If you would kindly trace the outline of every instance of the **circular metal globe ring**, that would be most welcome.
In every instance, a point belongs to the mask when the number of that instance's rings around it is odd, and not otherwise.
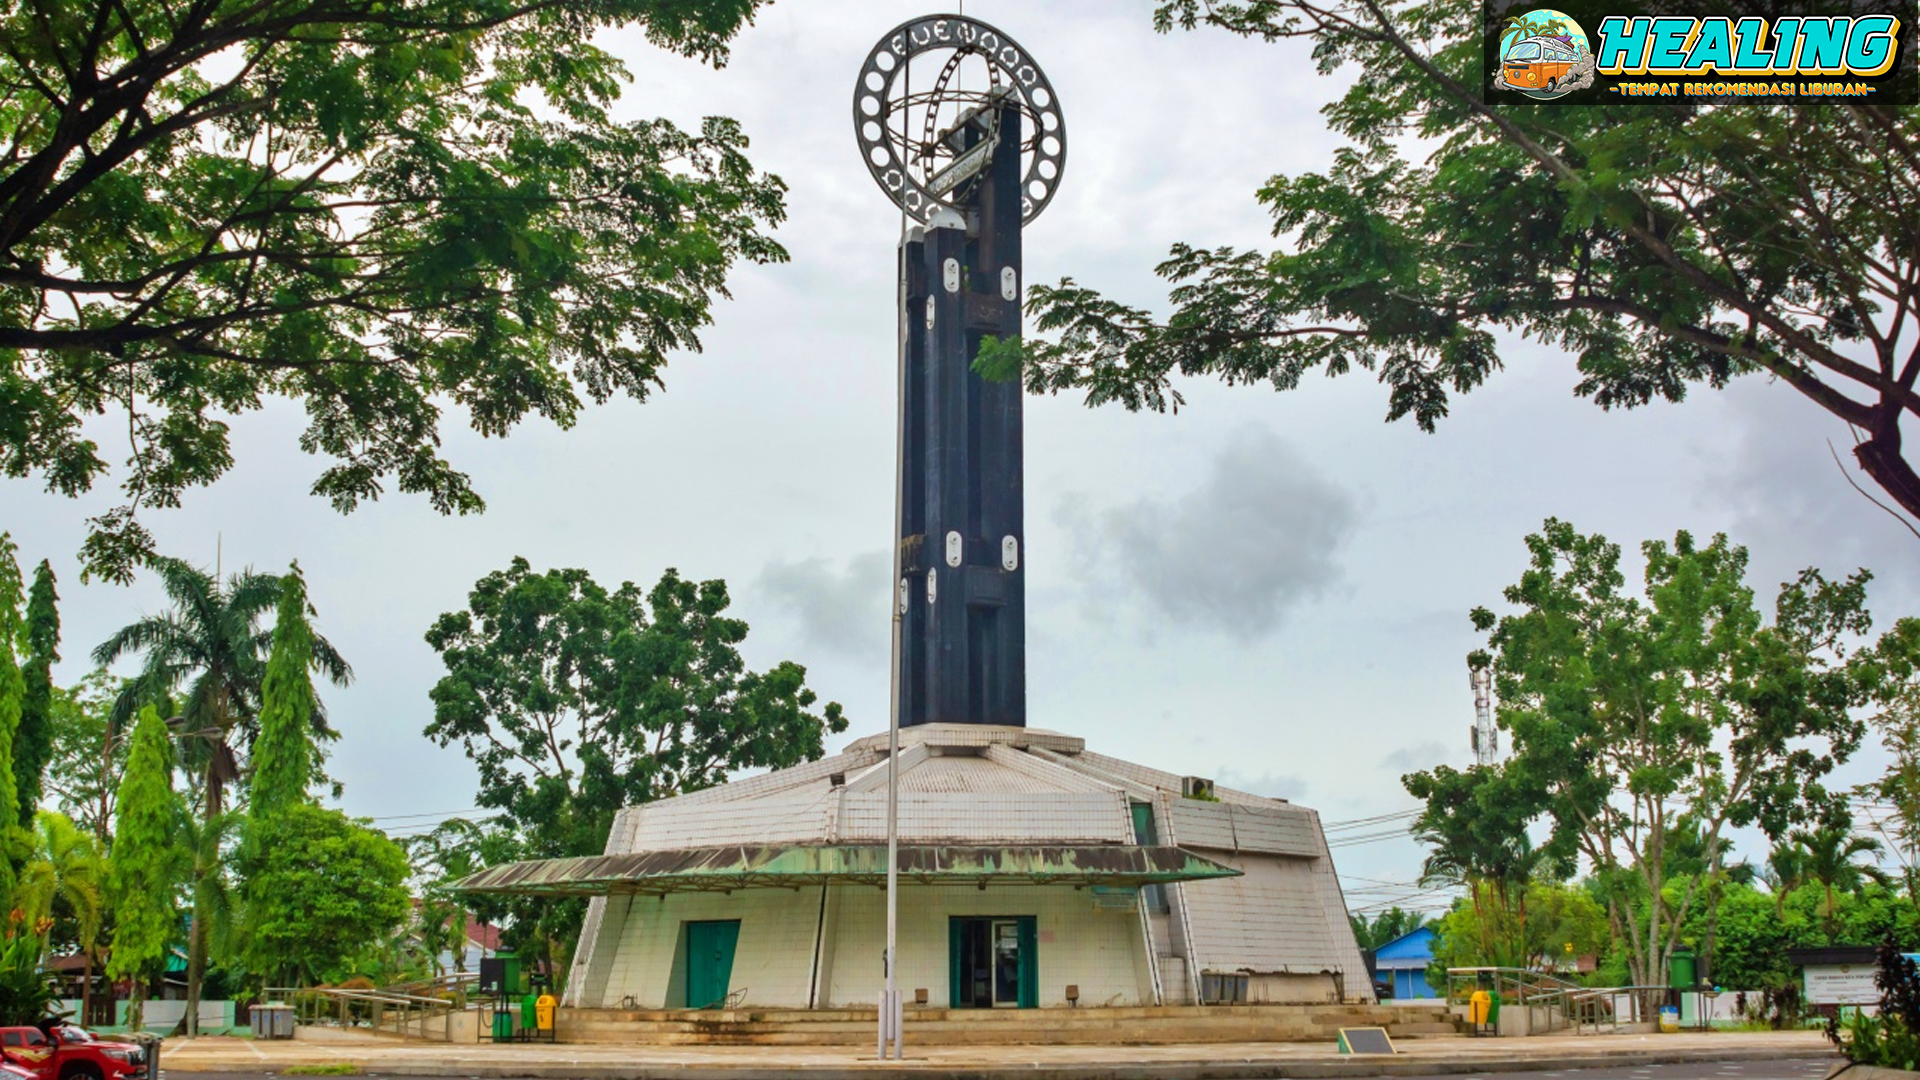
[[[1067,136],[1058,100],[1049,81],[1027,52],[1004,33],[978,20],[952,14],[923,16],[901,25],[881,39],[863,62],[853,98],[853,119],[862,157],[877,183],[912,219],[925,223],[938,208],[952,209],[967,189],[964,183],[936,195],[928,182],[953,163],[958,153],[935,124],[944,113],[956,117],[976,108],[988,114],[1003,97],[1023,118],[1021,154],[1028,164],[1022,177],[1023,224],[1036,218],[1052,199],[1064,169]],[[968,55],[984,59],[992,84],[985,90],[962,90],[955,79]],[[930,87],[913,87],[906,76],[915,58],[950,53]]]

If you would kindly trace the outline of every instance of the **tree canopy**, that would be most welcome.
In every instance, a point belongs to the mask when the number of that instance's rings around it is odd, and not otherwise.
[[[115,732],[110,717],[121,690],[121,681],[98,669],[72,687],[54,687],[50,709],[52,741],[50,761],[42,779],[47,800],[106,847],[111,836],[115,802],[128,751],[130,731]]]
[[[1468,916],[1455,921],[1453,947],[1457,955],[1477,955],[1482,963],[1498,966],[1528,966],[1534,956],[1528,922],[1529,889],[1538,877],[1564,877],[1570,869],[1564,856],[1559,867],[1550,867],[1548,855],[1535,847],[1528,833],[1528,824],[1539,812],[1538,802],[1516,786],[1502,768],[1476,767],[1461,772],[1444,765],[1402,777],[1407,792],[1426,803],[1408,830],[1429,849],[1421,873],[1422,885],[1465,888]],[[1476,935],[1470,944],[1458,935],[1468,928]]]
[[[108,894],[114,925],[108,971],[114,978],[133,978],[135,988],[129,1023],[139,1025],[145,985],[177,932],[176,893],[186,868],[175,844],[180,807],[171,783],[173,756],[167,727],[150,705],[141,710],[134,725],[128,764],[118,795]]]
[[[54,575],[50,563],[44,559],[37,565],[27,600],[23,640],[27,649],[21,666],[24,690],[19,724],[14,743],[14,765],[19,816],[22,829],[31,828],[42,801],[44,773],[52,755],[52,665],[59,660],[58,647],[60,631]]]
[[[313,632],[308,621],[310,611],[305,582],[296,562],[280,580],[281,588],[270,652],[262,682],[259,736],[255,741],[247,811],[256,821],[288,806],[304,802],[316,763],[311,724],[315,698],[309,670],[313,660]]]
[[[1428,920],[1419,911],[1408,911],[1396,905],[1374,913],[1371,917],[1364,913],[1351,914],[1349,918],[1358,946],[1363,950],[1374,950],[1428,924]]]
[[[1354,69],[1350,90],[1323,111],[1332,130],[1347,140],[1326,172],[1274,176],[1258,193],[1282,242],[1274,251],[1176,245],[1157,271],[1173,284],[1167,316],[1113,300],[1070,279],[1028,290],[1028,307],[1042,336],[983,350],[981,370],[1004,378],[1021,369],[1035,392],[1084,391],[1089,402],[1166,410],[1180,402],[1175,375],[1201,375],[1292,390],[1314,369],[1333,376],[1366,369],[1388,387],[1387,415],[1432,430],[1456,394],[1472,391],[1500,371],[1516,339],[1535,338],[1577,357],[1576,393],[1606,408],[1630,408],[1757,373],[1772,378],[1851,427],[1857,464],[1908,515],[1920,516],[1920,478],[1903,446],[1900,422],[1920,414],[1920,286],[1920,104],[1912,94],[1757,105],[1749,100],[1578,93],[1556,99],[1550,109],[1503,108],[1483,96],[1481,5],[1430,0],[1167,0],[1154,14],[1160,30],[1209,26],[1269,42],[1302,39],[1323,73]]]
[[[383,834],[352,821],[339,812],[300,802],[250,823],[248,843],[254,853],[248,868],[245,959],[249,968],[285,985],[309,984],[353,974],[342,968],[364,948],[396,928],[408,914],[407,863],[404,851]]]
[[[29,657],[29,631],[22,607],[25,596],[15,545],[8,534],[0,533],[0,894],[11,890],[20,861],[26,854],[25,832],[18,824],[17,784],[14,768],[15,743],[26,703],[28,686],[21,663]]]
[[[789,766],[822,754],[825,735],[846,729],[839,704],[829,702],[819,715],[802,666],[786,660],[765,672],[749,672],[737,648],[749,632],[745,621],[725,615],[730,602],[724,581],[690,582],[669,569],[646,594],[629,582],[609,592],[581,569],[558,569],[536,574],[525,559],[516,558],[507,570],[491,573],[474,585],[467,610],[443,614],[426,635],[448,670],[430,691],[436,712],[424,732],[442,746],[458,742],[480,768],[479,806],[505,809],[522,827],[571,855],[600,850],[617,809],[717,784],[735,769]]]
[[[738,648],[749,632],[745,621],[726,615],[730,601],[724,581],[690,582],[669,569],[647,593],[628,581],[610,592],[582,569],[533,570],[523,557],[476,582],[465,610],[443,614],[426,634],[448,671],[433,687],[434,718],[424,732],[442,746],[458,743],[480,771],[479,806],[504,811],[493,829],[444,829],[435,858],[450,865],[483,865],[510,859],[602,853],[615,814],[620,808],[710,786],[742,768],[779,768],[820,757],[826,736],[847,728],[840,705],[829,701],[818,714],[802,665],[786,660],[761,673],[748,670]],[[570,945],[581,914],[581,905],[541,903],[515,910],[515,933],[537,936],[548,951]]]
[[[1775,839],[1794,829],[1843,821],[1845,798],[1823,782],[1859,745],[1865,726],[1855,714],[1884,683],[1879,649],[1851,647],[1871,628],[1865,605],[1866,572],[1835,582],[1810,569],[1781,587],[1768,622],[1746,581],[1746,551],[1719,535],[1703,546],[1686,533],[1643,544],[1644,584],[1639,597],[1627,590],[1619,546],[1553,519],[1527,541],[1531,559],[1519,581],[1504,592],[1511,614],[1472,613],[1490,648],[1472,659],[1494,669],[1498,723],[1511,733],[1512,757],[1501,767],[1505,780],[1552,825],[1544,851],[1567,865],[1577,858],[1592,868],[1636,985],[1660,984],[1680,926],[1726,872],[1721,855],[1730,829],[1753,825]]]
[[[50,490],[74,496],[92,489],[111,469],[88,417],[111,412],[129,440],[121,505],[93,518],[82,556],[88,573],[125,581],[153,546],[137,511],[178,505],[188,489],[214,481],[234,464],[227,418],[289,397],[307,412],[301,448],[328,459],[311,489],[344,512],[392,487],[423,494],[443,513],[484,507],[468,476],[440,454],[442,413],[453,407],[483,435],[503,435],[530,413],[569,427],[586,399],[647,398],[673,350],[694,347],[734,264],[786,258],[764,231],[784,217],[784,185],[747,161],[742,129],[721,117],[686,132],[663,120],[615,120],[612,108],[628,72],[596,43],[606,28],[636,26],[657,47],[715,64],[764,0],[612,0],[586,5],[507,0],[86,0],[9,6],[0,15],[0,127],[10,134],[0,152],[0,475],[43,477]]]
[[[115,723],[123,722],[140,704],[180,697],[177,723],[190,751],[184,756],[200,782],[201,805],[209,815],[223,810],[225,788],[242,776],[242,753],[259,734],[259,711],[271,632],[261,632],[258,620],[281,601],[281,578],[249,571],[231,575],[225,582],[177,558],[159,558],[152,563],[173,606],[165,614],[145,616],[115,632],[93,651],[94,662],[105,665],[133,652],[141,655],[141,671],[124,685],[115,705]],[[351,668],[325,638],[313,634],[311,663],[338,686],[351,680]],[[317,700],[311,712],[311,721],[321,738],[334,735]]]

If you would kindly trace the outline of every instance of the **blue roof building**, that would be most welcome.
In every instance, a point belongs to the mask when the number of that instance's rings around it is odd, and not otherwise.
[[[1438,934],[1430,927],[1421,927],[1384,944],[1375,951],[1375,970],[1381,978],[1391,986],[1392,997],[1397,1000],[1438,997],[1438,993],[1426,981],[1425,972],[1433,957],[1433,946]]]

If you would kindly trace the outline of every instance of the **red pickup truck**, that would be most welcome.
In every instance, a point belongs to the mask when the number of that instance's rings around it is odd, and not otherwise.
[[[76,1026],[57,1021],[50,1021],[37,1026],[0,1027],[0,1061],[26,1070],[37,1080],[151,1080],[145,1048],[137,1044],[104,1040]]]

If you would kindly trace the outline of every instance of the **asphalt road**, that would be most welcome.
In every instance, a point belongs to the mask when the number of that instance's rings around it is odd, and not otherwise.
[[[1839,1059],[1832,1057],[1802,1059],[1785,1059],[1769,1061],[1736,1061],[1581,1069],[1570,1069],[1482,1074],[1455,1074],[1430,1080],[1821,1080]]]
[[[1685,1064],[1464,1074],[1437,1075],[1430,1080],[1821,1080],[1837,1061],[1832,1057],[1819,1058],[1689,1063]],[[162,1080],[244,1080],[248,1078],[276,1077],[276,1073],[188,1073],[162,1068]],[[458,1075],[441,1078],[408,1077],[407,1080],[469,1080]],[[1429,1080],[1420,1076],[1395,1080]],[[366,1076],[381,1076],[376,1071]]]

